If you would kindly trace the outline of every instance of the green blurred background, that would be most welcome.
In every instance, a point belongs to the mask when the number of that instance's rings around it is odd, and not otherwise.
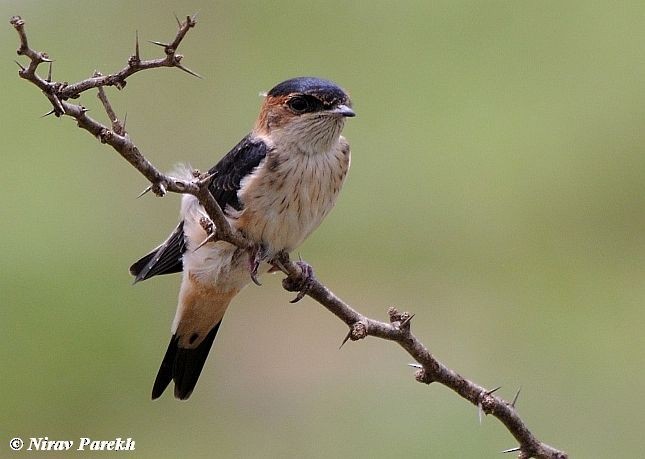
[[[116,109],[128,115],[128,131],[145,154],[164,171],[183,160],[202,170],[210,166],[250,129],[260,102],[258,93],[293,75],[320,75],[336,81],[351,92],[359,116],[349,121],[345,133],[353,148],[353,168],[335,211],[299,251],[327,285],[368,316],[384,319],[390,304],[417,313],[412,329],[442,361],[485,387],[503,386],[499,394],[510,399],[521,385],[520,414],[540,438],[581,458],[636,457],[642,449],[645,268],[645,3],[641,2],[286,2],[77,2],[4,1],[0,5],[5,26],[0,28],[0,129],[2,140],[1,194],[0,361],[0,457],[28,457],[29,452],[11,453],[7,442],[14,436],[60,439],[134,437],[137,457],[389,457],[492,458],[516,443],[500,424],[489,416],[480,427],[476,409],[443,387],[416,384],[402,349],[374,338],[337,348],[347,328],[310,299],[291,306],[277,275],[245,290],[229,311],[194,396],[184,404],[168,395],[152,403],[149,392],[169,337],[180,278],[163,276],[132,288],[127,266],[164,238],[176,222],[179,197],[134,199],[147,183],[129,165],[67,119],[38,118],[51,107],[37,89],[18,78],[14,62],[17,37],[7,20],[15,13],[25,17],[31,44],[54,57],[54,78],[70,81],[121,68],[132,51],[136,29],[142,39],[166,40],[176,32],[173,16],[199,12],[198,23],[181,48],[187,65],[205,76],[202,81],[168,68],[134,76],[124,91],[109,90]],[[93,93],[81,100],[105,121]],[[160,48],[143,43],[143,57],[160,56]]]

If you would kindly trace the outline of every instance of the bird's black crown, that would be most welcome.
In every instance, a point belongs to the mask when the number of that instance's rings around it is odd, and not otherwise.
[[[321,100],[327,105],[345,104],[351,105],[349,97],[339,86],[329,80],[313,77],[298,77],[281,82],[270,90],[267,95],[271,97],[276,97],[285,96],[296,93],[313,96]]]

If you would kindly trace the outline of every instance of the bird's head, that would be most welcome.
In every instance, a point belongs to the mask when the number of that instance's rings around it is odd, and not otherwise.
[[[299,77],[284,81],[273,88],[267,93],[255,128],[257,133],[270,137],[274,143],[292,144],[306,153],[312,153],[328,150],[333,143],[338,140],[346,118],[355,116],[350,98],[341,88],[331,81],[312,77]]]

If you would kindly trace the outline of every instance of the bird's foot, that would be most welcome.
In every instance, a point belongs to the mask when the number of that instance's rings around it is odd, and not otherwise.
[[[284,289],[293,292],[298,292],[297,295],[290,303],[295,303],[301,300],[311,289],[315,280],[313,268],[307,263],[303,261],[296,261],[295,263],[300,269],[300,275],[296,276],[289,276],[284,279],[282,283]]]
[[[263,261],[267,258],[266,248],[260,244],[255,244],[249,251],[249,270],[251,279],[256,285],[261,286],[261,284],[258,279],[258,270],[261,263]]]

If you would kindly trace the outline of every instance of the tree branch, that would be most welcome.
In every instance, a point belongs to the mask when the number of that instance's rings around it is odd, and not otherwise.
[[[136,42],[135,54],[129,58],[127,66],[119,72],[104,76],[96,71],[92,77],[70,85],[45,80],[36,73],[38,66],[44,62],[51,62],[46,53],[35,51],[29,47],[24,26],[24,20],[15,15],[10,21],[20,36],[20,46],[16,52],[29,58],[31,64],[26,68],[20,65],[19,76],[38,86],[53,105],[52,111],[48,113],[57,116],[67,115],[75,119],[79,127],[89,132],[102,142],[108,144],[142,174],[152,185],[146,190],[152,190],[157,196],[163,196],[167,191],[191,194],[198,198],[215,224],[216,238],[243,248],[249,247],[249,243],[230,227],[222,211],[208,190],[209,177],[199,176],[192,182],[176,179],[162,173],[150,163],[131,140],[123,125],[119,122],[103,90],[103,86],[125,87],[126,78],[141,70],[163,67],[176,67],[187,70],[179,63],[182,57],[175,52],[188,31],[196,24],[195,17],[188,17],[180,24],[175,37],[171,43],[164,46],[167,58],[144,61],[140,60],[138,38]],[[87,115],[87,109],[81,105],[68,102],[69,98],[77,98],[81,93],[93,88],[99,88],[99,97],[110,119],[112,129]]]
[[[51,61],[46,53],[36,51],[29,46],[23,20],[16,15],[10,21],[21,39],[17,53],[30,59],[27,68],[19,63],[19,76],[37,86],[49,100],[53,108],[49,113],[59,117],[65,114],[75,119],[79,127],[89,132],[102,142],[109,145],[142,174],[151,184],[143,193],[151,190],[159,197],[168,192],[191,194],[199,200],[211,220],[202,222],[209,235],[205,243],[212,240],[225,241],[246,250],[254,246],[230,226],[222,210],[208,190],[211,177],[195,172],[195,179],[191,181],[177,179],[162,173],[143,155],[127,134],[125,124],[118,120],[104,91],[105,86],[125,87],[127,78],[143,70],[165,67],[175,67],[195,76],[199,75],[181,64],[182,57],[177,50],[188,31],[196,25],[196,18],[188,16],[183,22],[178,21],[178,29],[171,43],[151,42],[163,47],[166,57],[144,61],[140,58],[138,34],[135,44],[135,54],[130,57],[125,67],[118,72],[106,75],[96,72],[89,78],[73,84],[54,82],[51,78]],[[281,253],[271,261],[288,276],[282,281],[284,289],[299,293],[294,302],[307,295],[314,299],[335,315],[350,328],[341,346],[348,340],[354,341],[372,336],[398,343],[418,363],[410,365],[418,369],[415,375],[417,381],[427,384],[436,382],[446,386],[477,407],[480,413],[489,414],[499,419],[518,442],[520,446],[503,451],[519,453],[519,458],[566,459],[567,454],[538,440],[521,419],[515,407],[518,393],[511,403],[493,394],[498,389],[488,390],[466,379],[437,360],[411,331],[412,314],[401,313],[394,308],[389,308],[389,323],[373,320],[358,312],[338,297],[316,278],[310,266],[305,263],[291,261],[287,253]],[[110,121],[109,127],[87,115],[87,109],[81,105],[69,102],[69,99],[77,99],[83,92],[98,88],[98,95]],[[48,76],[45,80],[36,73],[41,63],[50,63]]]

